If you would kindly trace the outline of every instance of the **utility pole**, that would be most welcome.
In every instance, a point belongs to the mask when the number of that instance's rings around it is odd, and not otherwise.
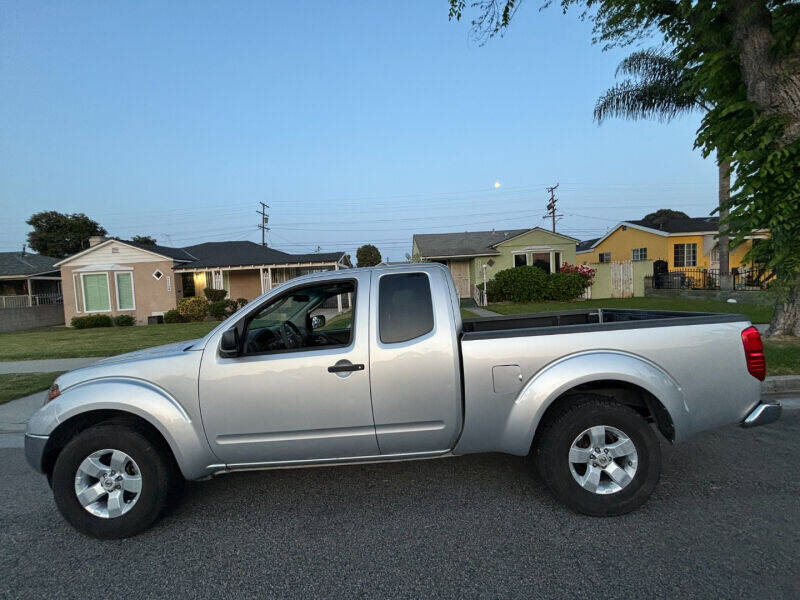
[[[546,190],[550,194],[549,201],[546,207],[548,212],[549,213],[542,218],[547,219],[552,219],[552,231],[556,233],[556,223],[557,217],[563,216],[556,213],[556,204],[558,200],[554,194],[555,191],[559,186],[558,182],[555,186],[547,187]]]
[[[261,211],[256,211],[261,217],[261,222],[258,226],[262,232],[262,246],[266,246],[266,234],[270,229],[268,226],[269,220],[269,216],[265,209],[269,209],[269,205],[268,205],[263,202],[258,202],[261,206]]]

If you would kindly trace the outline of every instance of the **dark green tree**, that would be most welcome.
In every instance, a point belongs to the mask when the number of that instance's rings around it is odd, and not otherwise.
[[[646,222],[651,227],[655,229],[661,229],[669,220],[679,218],[690,218],[685,212],[669,209],[660,209],[646,215],[642,220]]]
[[[132,242],[147,245],[153,245],[151,246],[157,245],[157,241],[154,237],[145,235],[136,235],[131,238]]]
[[[377,247],[371,244],[365,244],[358,248],[356,253],[357,267],[366,267],[378,265],[381,261],[382,257]]]
[[[90,236],[103,236],[108,232],[96,222],[82,213],[72,214],[65,214],[54,211],[43,211],[32,215],[26,222],[34,230],[28,233],[28,243],[31,248],[42,255],[58,258],[62,258],[76,253],[88,247]]]
[[[689,2],[685,0],[561,0],[562,11],[579,5],[582,17],[594,24],[594,41],[606,47],[626,45],[660,34],[684,73],[688,74],[687,87],[709,103],[710,110],[704,115],[695,143],[706,156],[716,151],[718,160],[730,162],[735,178],[729,202],[728,231],[734,245],[756,230],[767,230],[770,238],[757,246],[760,259],[777,274],[778,303],[767,335],[800,334],[800,4],[795,0],[726,0]],[[473,4],[472,32],[481,43],[506,31],[523,0],[477,0]],[[451,19],[460,19],[467,8],[467,0],[449,0]],[[545,7],[553,0],[544,0]]]

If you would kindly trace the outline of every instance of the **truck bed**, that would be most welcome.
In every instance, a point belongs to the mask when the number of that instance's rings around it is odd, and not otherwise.
[[[590,331],[627,329],[735,322],[747,321],[748,319],[740,314],[625,309],[595,308],[469,319],[463,319],[463,341],[504,337],[576,333]]]

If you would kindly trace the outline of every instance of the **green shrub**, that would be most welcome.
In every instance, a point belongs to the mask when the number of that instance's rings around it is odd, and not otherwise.
[[[131,326],[135,325],[135,318],[130,315],[117,315],[113,320],[114,326]]]
[[[110,316],[98,314],[92,314],[79,317],[73,317],[71,320],[71,326],[77,329],[83,329],[101,327],[112,327],[112,320]]]
[[[208,312],[210,316],[217,320],[221,320],[225,318],[227,310],[228,305],[226,300],[219,300],[217,301],[213,301],[208,304]]]
[[[237,301],[228,299],[210,302],[208,306],[208,312],[210,316],[217,320],[222,320],[232,315],[238,308]]]
[[[492,302],[508,301],[523,303],[553,301],[568,301],[580,297],[589,283],[589,279],[583,274],[571,272],[548,274],[540,268],[532,266],[522,266],[499,271],[487,284],[488,300]],[[484,287],[479,283],[479,288]]]
[[[224,300],[227,295],[227,291],[223,289],[206,288],[202,291],[210,303],[217,302]]]
[[[209,302],[205,298],[196,296],[180,299],[177,310],[186,321],[201,321],[208,314]]]
[[[237,305],[237,309],[240,308],[244,307],[248,302],[249,301],[245,298],[237,298],[235,301]]]
[[[586,277],[578,273],[555,273],[548,276],[548,287],[546,300],[553,301],[567,301],[575,299],[581,296],[587,286],[587,281]]]
[[[184,318],[177,309],[171,309],[164,314],[164,323],[170,324],[171,323],[180,323],[184,322]]]

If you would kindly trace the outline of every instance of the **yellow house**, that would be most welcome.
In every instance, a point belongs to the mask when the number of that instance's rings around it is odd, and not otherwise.
[[[700,269],[719,269],[718,226],[719,217],[702,217],[698,218],[678,218],[665,220],[660,229],[655,229],[642,220],[622,221],[603,237],[580,242],[576,248],[576,260],[582,264],[647,260],[665,260],[669,270]],[[744,257],[755,241],[767,237],[766,233],[755,233],[730,251],[730,269],[749,267]]]

